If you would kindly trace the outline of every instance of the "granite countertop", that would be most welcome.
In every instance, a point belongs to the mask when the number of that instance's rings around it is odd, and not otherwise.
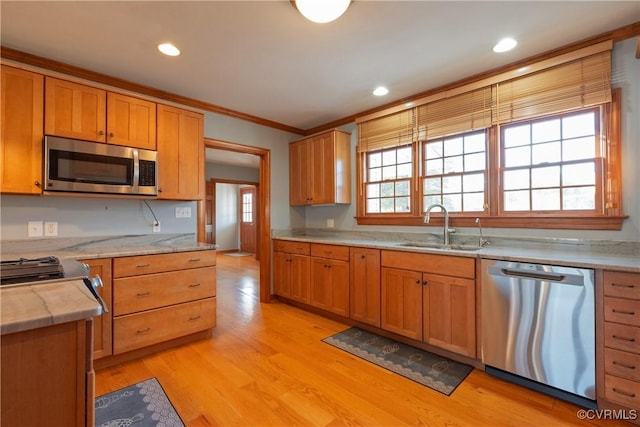
[[[2,335],[58,324],[91,318],[102,313],[102,308],[88,289],[82,280],[61,280],[54,282],[46,282],[26,284],[4,285],[0,289],[0,331]]]
[[[572,239],[496,238],[488,237],[490,244],[480,249],[469,250],[445,249],[401,246],[408,242],[423,241],[425,235],[409,235],[405,234],[385,235],[378,233],[363,233],[325,234],[312,232],[307,234],[273,235],[274,239],[374,248],[399,251],[427,253],[487,259],[497,259],[510,261],[539,263],[587,268],[601,268],[622,271],[640,273],[640,245],[636,242],[585,241]],[[464,241],[457,242],[454,240],[453,244],[477,245],[478,237],[461,236]],[[431,242],[439,242],[442,240],[427,240]]]
[[[85,259],[106,258],[178,252],[205,250],[216,250],[216,245],[197,242],[194,234],[153,234],[145,235],[107,236],[66,238],[45,238],[9,241],[2,241],[2,260],[13,259],[17,257],[34,258],[53,255],[61,259]]]

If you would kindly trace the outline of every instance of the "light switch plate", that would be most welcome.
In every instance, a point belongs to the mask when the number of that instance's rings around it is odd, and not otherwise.
[[[191,216],[191,207],[176,207],[175,210],[175,218],[190,218]]]
[[[28,221],[28,237],[42,237],[44,232],[43,221]]]

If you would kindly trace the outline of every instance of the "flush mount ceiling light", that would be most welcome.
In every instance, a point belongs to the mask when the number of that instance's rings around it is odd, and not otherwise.
[[[383,96],[388,94],[389,92],[389,91],[386,87],[382,86],[378,86],[378,87],[374,89],[373,94],[377,96]]]
[[[513,49],[517,45],[517,41],[515,39],[511,38],[505,38],[501,40],[493,47],[493,51],[497,53],[501,53],[509,51]]]
[[[163,43],[158,45],[158,50],[164,54],[170,56],[176,56],[180,55],[180,50],[172,44],[170,43]]]
[[[291,0],[291,2],[304,17],[316,23],[327,23],[333,21],[341,16],[348,8],[352,0]]]

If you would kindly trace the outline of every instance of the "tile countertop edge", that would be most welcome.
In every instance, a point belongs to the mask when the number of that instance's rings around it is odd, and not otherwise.
[[[83,281],[79,280],[17,285],[8,285],[0,289],[0,334],[4,335],[44,327],[86,319],[102,314],[101,306],[86,287]]]
[[[443,249],[399,246],[406,242],[390,241],[364,240],[330,237],[306,236],[274,236],[273,240],[282,240],[361,247],[374,248],[388,250],[434,254],[486,259],[498,259],[510,261],[528,262],[570,266],[575,267],[608,269],[625,272],[640,273],[640,260],[621,256],[609,256],[598,253],[569,253],[565,251],[548,249],[524,249],[509,247],[485,247],[481,249],[471,251],[467,250]]]

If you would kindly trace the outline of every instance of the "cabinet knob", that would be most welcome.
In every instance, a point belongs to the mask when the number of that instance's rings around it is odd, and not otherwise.
[[[426,280],[422,282],[422,285],[425,286],[428,284],[428,280],[427,282]]]
[[[34,184],[36,187],[40,187],[41,185],[41,183],[40,182],[36,180],[34,183]]]
[[[115,136],[113,132],[110,132],[108,136],[111,138],[113,138]]]
[[[417,279],[415,283],[417,284],[421,284],[421,280],[418,279],[418,281]]]
[[[361,255],[360,257],[361,259],[365,259],[367,257],[365,255]]]
[[[102,136],[103,134],[104,136],[104,131],[100,130],[98,133],[98,135]]]
[[[163,191],[160,187],[158,190],[158,193],[161,193]]]

